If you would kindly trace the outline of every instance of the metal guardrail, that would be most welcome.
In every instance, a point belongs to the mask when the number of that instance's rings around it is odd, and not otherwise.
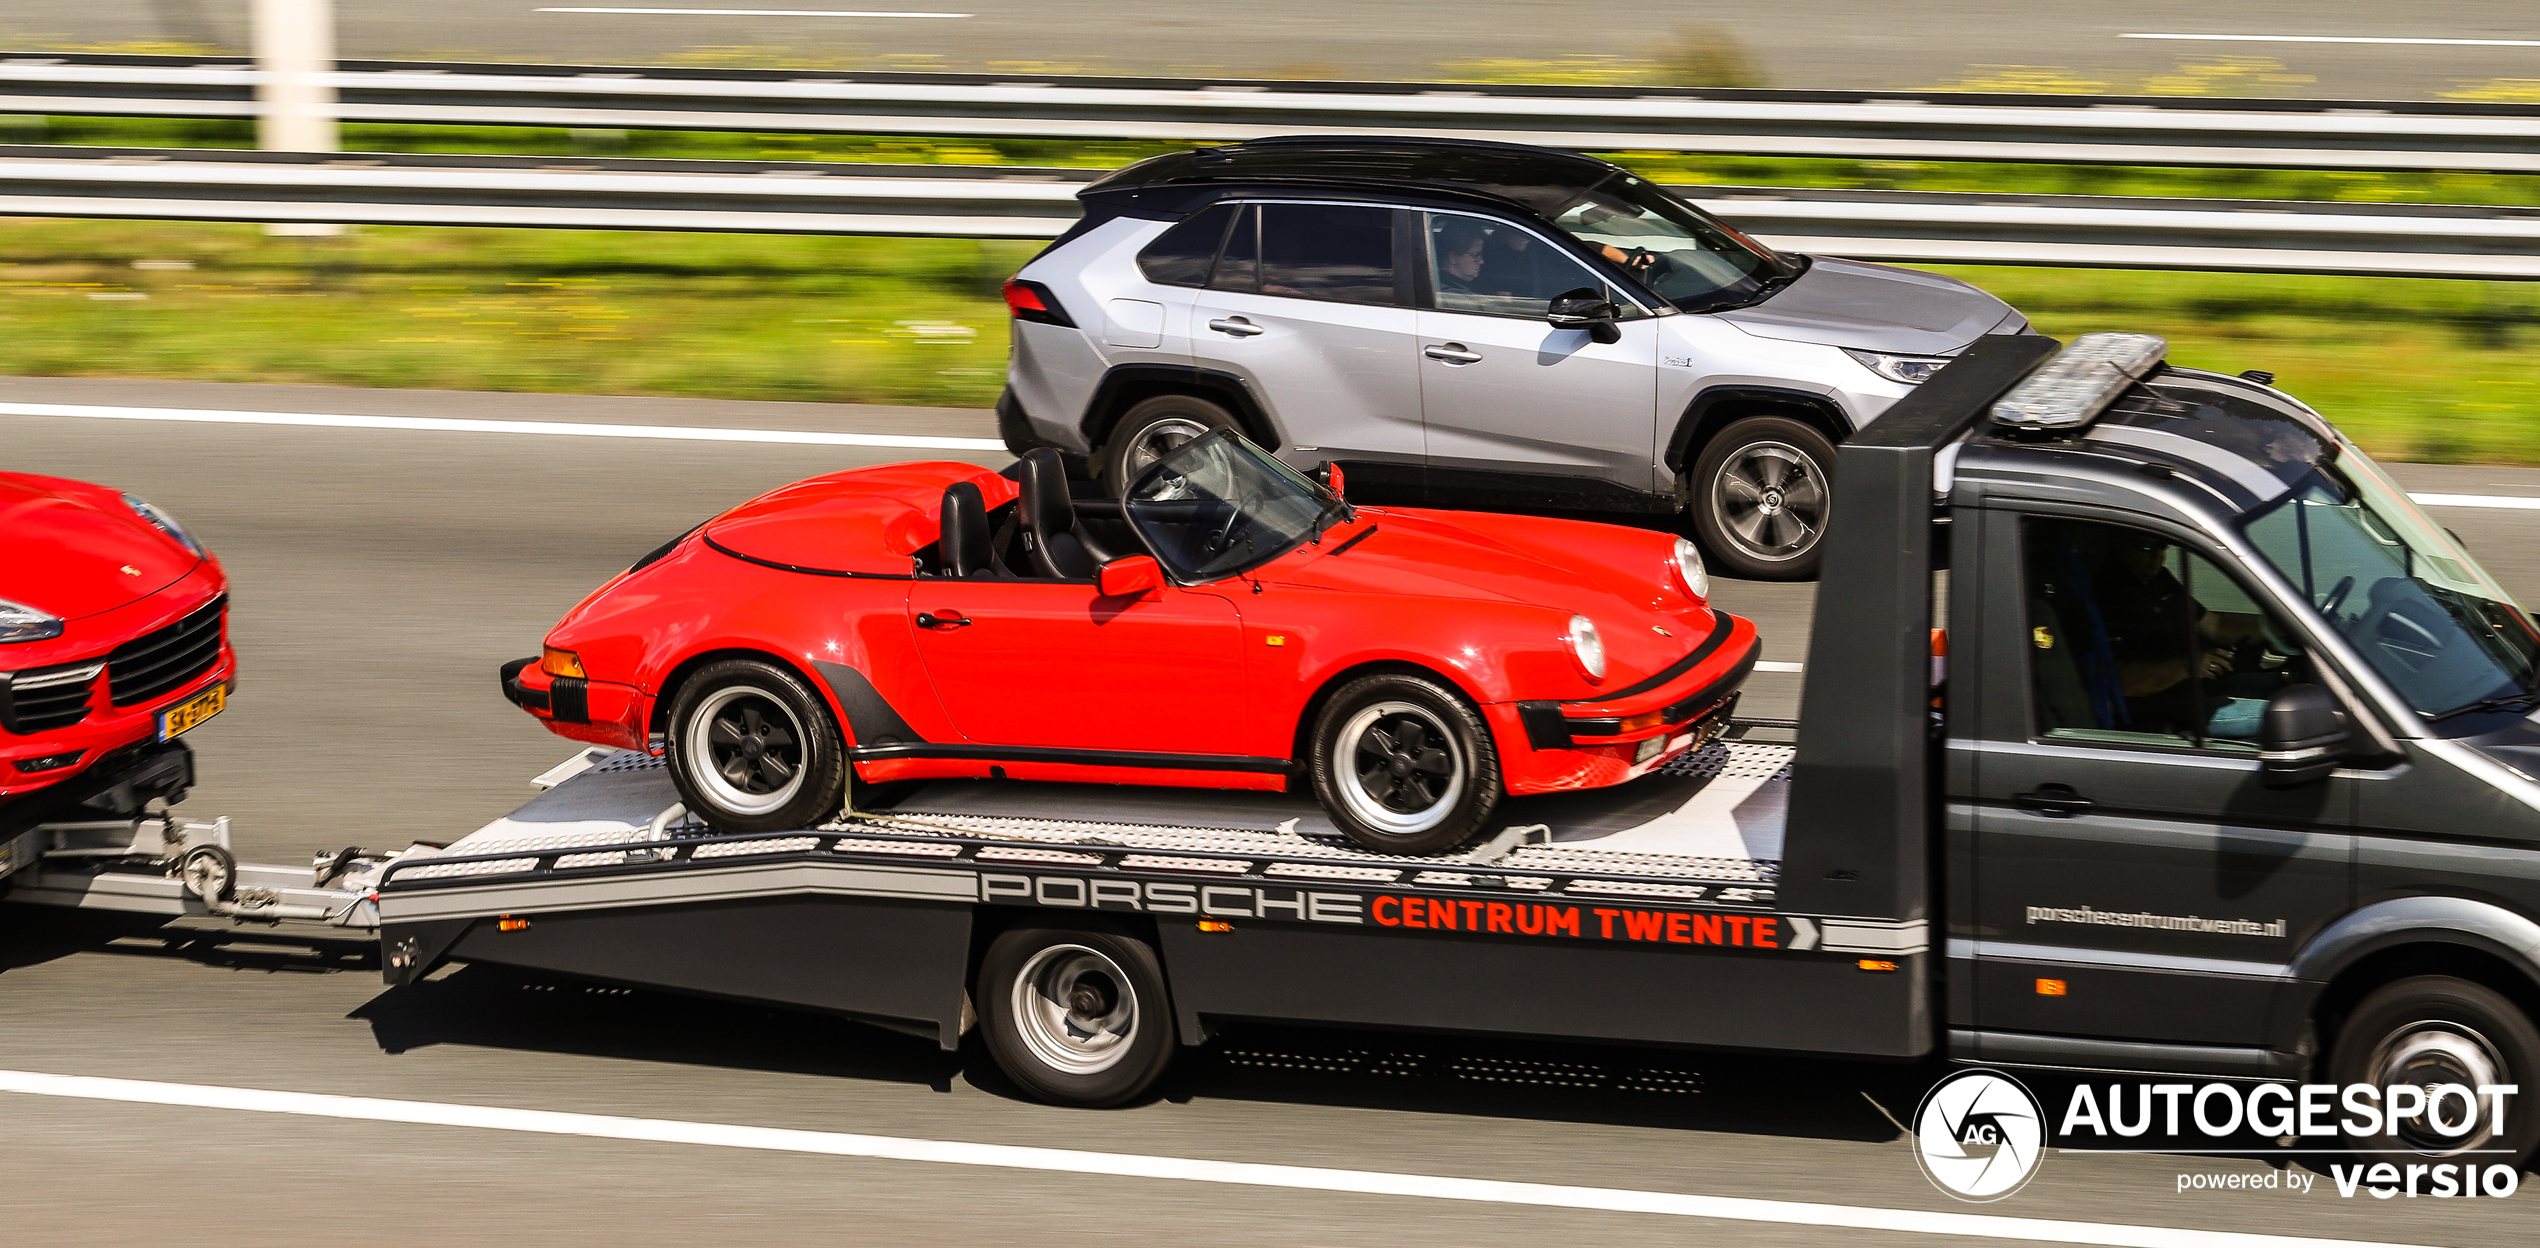
[[[2517,105],[1919,93],[1579,87],[752,71],[351,61],[330,76],[342,121],[1038,138],[1232,141],[1285,133],[1349,133],[1497,139],[1565,148],[1847,158],[2379,170],[2540,172],[2540,110]],[[0,112],[252,118],[258,73],[246,59],[0,53]]]
[[[1079,215],[1073,194],[1096,170],[467,156],[320,154],[0,146],[0,215],[784,233],[835,233],[1035,239],[1054,237]],[[1677,192],[1782,248],[1875,260],[2519,279],[2540,278],[2540,209],[1680,186]]]

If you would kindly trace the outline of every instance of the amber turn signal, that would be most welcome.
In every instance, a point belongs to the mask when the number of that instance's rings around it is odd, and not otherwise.
[[[528,930],[531,926],[531,921],[506,915],[498,917],[497,927],[500,932],[514,932]]]
[[[1234,930],[1233,924],[1222,921],[1211,919],[1202,919],[1197,922],[1198,931],[1217,933],[1230,932]]]
[[[1661,726],[1666,722],[1663,710],[1623,718],[1620,722],[1619,732],[1628,733]]]
[[[550,676],[576,678],[587,678],[576,652],[545,646],[542,656],[541,670]]]
[[[1859,970],[1870,972],[1895,972],[1898,968],[1898,964],[1894,960],[1874,959],[1858,959],[1857,966]]]
[[[2066,980],[2040,978],[2035,981],[2035,990],[2037,995],[2052,996],[2065,996],[2068,992]]]

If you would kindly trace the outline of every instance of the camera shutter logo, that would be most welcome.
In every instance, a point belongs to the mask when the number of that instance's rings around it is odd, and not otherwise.
[[[2017,1192],[2031,1179],[2041,1163],[2047,1139],[2042,1110],[2034,1096],[2016,1080],[1992,1070],[1974,1070],[1956,1074],[1930,1089],[1917,1109],[1913,1123],[1918,1164],[1936,1187],[1959,1199],[1974,1202],[1994,1202]]]

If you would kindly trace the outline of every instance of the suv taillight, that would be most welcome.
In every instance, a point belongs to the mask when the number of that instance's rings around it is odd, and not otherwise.
[[[1075,324],[1049,288],[1038,282],[1013,278],[1003,285],[1003,295],[1014,319],[1073,328]]]

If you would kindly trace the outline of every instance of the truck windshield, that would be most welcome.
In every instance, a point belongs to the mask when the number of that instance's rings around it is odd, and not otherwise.
[[[2263,555],[2306,596],[2328,626],[2343,636],[2411,706],[2449,736],[2492,730],[2496,716],[2519,716],[2532,710],[2539,639],[2523,609],[2442,529],[2434,523],[2368,457],[2346,444],[2246,523],[2246,532]]]
[[[1591,188],[1553,217],[1556,225],[1632,275],[1646,288],[1688,313],[1753,303],[1801,271],[1798,261],[1786,259],[1652,184],[1627,175],[1611,178]]]
[[[1220,429],[1191,440],[1160,458],[1133,482],[1123,503],[1129,520],[1176,578],[1186,584],[1219,580],[1286,554],[1319,531],[1326,517],[1347,508],[1337,498],[1240,437]]]

